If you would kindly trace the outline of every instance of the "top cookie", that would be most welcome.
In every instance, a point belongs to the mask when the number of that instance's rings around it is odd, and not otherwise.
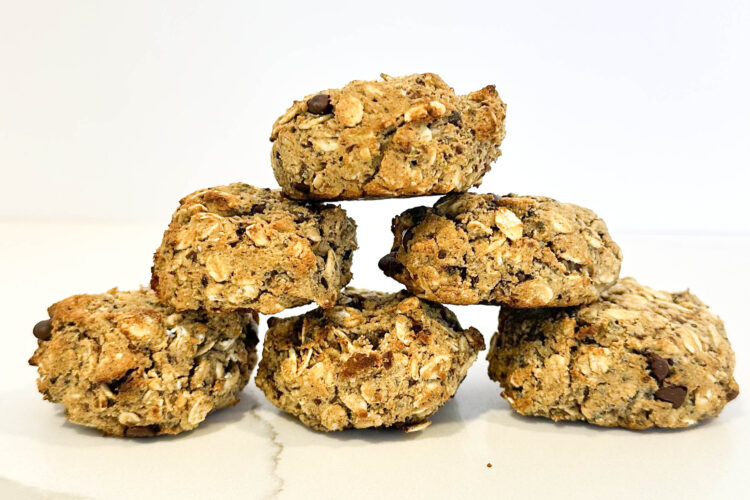
[[[272,164],[276,178],[285,194],[296,199],[349,199],[415,196],[465,191],[479,184],[493,161],[500,155],[499,147],[505,135],[505,106],[492,85],[464,96],[458,96],[438,75],[426,73],[399,77],[382,76],[384,81],[353,81],[341,89],[329,89],[295,102],[289,110],[275,122],[272,132]]]
[[[502,304],[517,308],[558,307],[591,303],[618,279],[622,256],[620,250],[608,233],[605,223],[591,210],[543,197],[465,193],[442,197],[432,208],[422,207],[413,208],[394,218],[392,229],[394,236],[392,252],[380,260],[380,267],[388,275],[405,284],[412,293],[429,300],[454,304]]]
[[[279,192],[238,183],[196,191],[182,199],[159,248],[155,254],[151,285],[161,301],[180,310],[205,308],[214,311],[228,311],[247,308],[266,314],[273,314],[287,308],[314,302],[327,309],[336,303],[340,289],[350,281],[352,254],[356,247],[356,226],[343,209],[330,205],[304,205],[285,198]]]

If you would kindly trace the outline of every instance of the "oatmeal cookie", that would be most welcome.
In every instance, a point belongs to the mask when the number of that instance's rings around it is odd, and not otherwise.
[[[178,312],[159,303],[153,291],[144,288],[136,291],[120,291],[113,289],[104,294],[72,296],[53,305],[48,310],[50,319],[42,321],[34,327],[34,334],[38,339],[38,348],[28,363],[39,368],[38,388],[47,400],[64,405],[68,419],[75,424],[97,428],[107,435],[137,437],[179,433],[196,428],[210,412],[235,404],[257,360],[257,313],[235,312],[211,315],[201,311]]]
[[[286,195],[298,199],[345,199],[413,196],[462,192],[480,184],[483,176],[500,154],[499,147],[505,135],[505,106],[492,85],[464,96],[458,96],[438,75],[426,73],[399,77],[382,76],[384,81],[353,81],[341,89],[329,89],[295,102],[289,110],[275,122],[272,132],[272,164],[276,178]]]
[[[489,376],[504,388],[502,395],[516,411],[524,415],[546,417],[555,420],[583,420],[595,425],[636,429],[655,427],[673,428],[690,426],[702,419],[717,416],[726,404],[739,394],[738,385],[733,377],[735,358],[720,318],[710,312],[700,300],[688,292],[672,293],[657,291],[639,284],[633,278],[624,278],[604,294],[600,300],[589,305],[562,309],[518,310],[503,308],[499,316],[499,328],[492,340],[489,352]]]
[[[342,294],[336,307],[328,310],[316,309],[300,316],[281,319],[271,317],[255,382],[274,405],[298,418],[306,425],[318,430],[329,431],[356,428],[397,426],[409,430],[420,430],[429,425],[428,417],[453,396],[484,343],[481,334],[473,328],[462,329],[454,314],[443,306],[421,300],[405,292],[390,294],[348,288]]]
[[[356,225],[340,207],[329,205],[304,205],[286,198],[279,192],[238,183],[196,191],[182,199],[159,248],[155,254],[151,285],[161,300],[179,310],[207,309],[213,311],[229,311],[247,307],[265,314],[273,314],[287,308],[315,302],[322,307],[332,307],[336,302],[339,292],[351,279],[352,252],[356,249]]]
[[[402,283],[417,296],[442,303],[459,304],[502,304],[518,308],[571,306],[590,303],[617,280],[622,257],[621,252],[608,233],[605,223],[591,210],[541,197],[466,193],[442,197],[432,208],[420,207],[413,208],[394,218],[392,228],[394,239],[391,253],[381,259],[380,266],[384,273]]]

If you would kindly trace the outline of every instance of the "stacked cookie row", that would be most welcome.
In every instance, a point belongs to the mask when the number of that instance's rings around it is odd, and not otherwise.
[[[62,403],[71,422],[100,429],[110,435],[138,437],[177,433],[194,428],[212,411],[235,403],[255,364],[258,313],[271,314],[314,301],[321,307],[296,318],[270,319],[256,382],[272,402],[314,428],[332,430],[350,427],[398,426],[411,430],[423,428],[425,420],[453,395],[484,343],[479,331],[462,328],[450,310],[405,292],[391,294],[344,288],[351,279],[352,254],[356,248],[356,225],[341,208],[315,200],[425,195],[465,190],[478,182],[498,155],[504,132],[504,106],[493,87],[459,97],[436,75],[426,74],[356,83],[299,100],[274,124],[272,162],[283,193],[240,184],[204,189],[183,197],[155,255],[150,289],[70,297],[49,307],[49,318],[33,327],[39,346],[30,361],[39,371],[38,387],[47,400]]]
[[[255,382],[271,403],[318,430],[394,426],[410,431],[426,428],[430,416],[452,397],[485,343],[479,331],[463,328],[444,304],[501,304],[499,328],[489,348],[490,377],[500,382],[512,407],[523,414],[637,428],[685,426],[717,413],[738,391],[732,376],[734,358],[720,320],[691,295],[656,292],[628,279],[618,280],[622,255],[602,220],[589,210],[541,197],[467,193],[491,167],[505,134],[505,106],[492,86],[460,97],[435,74],[419,74],[374,82],[358,81],[297,100],[273,125],[271,161],[281,192],[239,184],[203,189],[183,198],[155,255],[150,289],[72,297],[50,307],[50,319],[34,327],[40,344],[31,361],[39,367],[39,389],[47,399],[65,404],[69,420],[115,435],[140,436],[176,433],[196,427],[211,411],[235,403],[256,362],[257,313],[272,314],[314,301],[319,307],[298,317],[270,318]],[[344,210],[323,201],[445,194],[433,207],[412,208],[393,219],[394,247],[379,263],[384,272],[408,288],[395,294],[348,288],[357,227]]]
[[[644,287],[631,278],[618,279],[622,254],[603,221],[590,210],[541,197],[465,193],[445,196],[433,206],[409,209],[393,220],[394,243],[391,252],[380,261],[381,269],[419,297],[448,304],[501,304],[498,331],[493,335],[488,355],[490,377],[504,387],[503,396],[518,413],[560,420],[583,420],[596,425],[642,429],[652,427],[686,427],[708,417],[715,417],[739,392],[733,373],[735,359],[721,320],[689,292],[671,294]]]

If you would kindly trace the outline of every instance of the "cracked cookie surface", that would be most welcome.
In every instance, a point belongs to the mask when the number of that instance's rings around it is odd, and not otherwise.
[[[518,308],[554,307],[578,305],[592,302],[618,279],[622,257],[620,249],[610,237],[605,223],[591,210],[543,197],[466,193],[442,197],[432,208],[415,207],[394,218],[392,225],[394,240],[391,253],[381,259],[380,267],[386,274],[402,283],[417,296],[442,303],[459,304],[503,304]]]
[[[197,427],[211,411],[235,404],[257,360],[257,315],[249,312],[235,312],[210,315],[201,311],[178,312],[159,303],[153,291],[144,288],[136,291],[120,291],[113,289],[104,294],[72,296],[53,305],[48,310],[50,319],[37,324],[33,332],[39,339],[37,349],[29,362],[39,369],[38,389],[47,400],[64,405],[68,419],[73,423],[99,429],[108,435],[138,437],[180,433]]]
[[[201,309],[225,311],[247,308],[266,314],[273,314],[287,308],[314,302],[323,307],[331,307],[336,302],[339,292],[351,279],[352,254],[356,248],[356,225],[339,206],[327,205],[307,205],[285,198],[279,191],[256,188],[243,183],[198,190],[182,199],[155,255],[151,286],[162,301],[180,310]]]
[[[500,312],[498,332],[494,335],[488,354],[490,378],[499,382],[504,389],[502,395],[516,411],[524,415],[546,417],[555,420],[582,420],[601,426],[641,429],[656,427],[674,428],[690,426],[703,419],[718,416],[726,403],[738,396],[739,388],[733,377],[735,359],[722,322],[697,298],[688,292],[668,293],[640,285],[633,278],[624,278],[606,292],[600,300],[589,305],[562,309],[516,310],[505,308]]]
[[[275,122],[272,132],[272,164],[275,175],[285,194],[296,199],[345,199],[414,196],[465,191],[480,184],[483,176],[500,154],[499,147],[505,135],[505,106],[492,85],[464,96],[458,96],[438,75],[426,73],[399,77],[383,75],[383,81],[353,81],[341,89],[329,89],[297,101]]]
[[[326,310],[318,308],[303,315],[284,319],[270,318],[256,380],[258,386],[275,406],[295,416],[304,424],[318,430],[331,431],[352,428],[395,426],[411,430],[420,430],[429,424],[428,418],[452,397],[484,344],[481,334],[473,328],[462,329],[454,314],[441,305],[423,301],[405,292],[390,294],[348,288],[342,294],[336,307]]]

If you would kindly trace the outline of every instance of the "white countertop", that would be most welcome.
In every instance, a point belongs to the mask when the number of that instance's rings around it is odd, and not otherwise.
[[[750,424],[747,401],[750,390],[750,329],[747,322],[750,275],[750,237],[614,234],[625,255],[623,275],[633,275],[644,284],[672,291],[689,287],[724,319],[737,356],[736,377],[742,390],[739,398],[728,405],[721,417],[688,430],[640,432],[598,428],[582,424],[562,424],[516,416],[499,396],[500,387],[487,378],[484,357],[474,365],[456,396],[433,417],[433,424],[422,433],[409,434],[388,430],[366,430],[324,434],[311,431],[271,406],[251,381],[236,407],[215,413],[195,431],[180,436],[140,440],[104,438],[97,432],[66,423],[61,407],[43,401],[35,386],[35,370],[26,363],[36,345],[31,329],[50,303],[75,293],[97,293],[116,285],[126,289],[148,281],[151,254],[158,244],[163,227],[156,225],[137,225],[0,223],[2,275],[0,289],[6,346],[0,352],[0,402],[0,498],[6,498],[350,498],[650,498],[733,498],[750,495]],[[396,290],[398,285],[379,274],[375,262],[391,243],[381,232],[360,229],[360,252],[355,254],[355,286]],[[464,326],[476,326],[488,340],[495,327],[497,308],[488,306],[454,307]],[[303,308],[285,312],[298,315]]]

